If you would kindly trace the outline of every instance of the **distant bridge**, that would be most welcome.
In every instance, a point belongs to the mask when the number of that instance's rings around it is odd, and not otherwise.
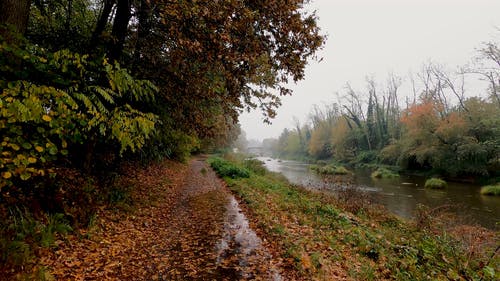
[[[262,146],[254,146],[252,147],[247,147],[247,152],[250,154],[257,154],[255,155],[263,156],[264,150]]]

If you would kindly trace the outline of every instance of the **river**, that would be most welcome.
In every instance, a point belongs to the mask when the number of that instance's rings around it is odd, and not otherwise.
[[[432,207],[448,204],[452,205],[451,211],[457,214],[466,224],[478,224],[491,229],[500,229],[500,197],[480,195],[480,186],[471,184],[450,182],[448,188],[441,190],[424,189],[425,178],[415,176],[402,176],[397,179],[386,180],[372,179],[368,171],[357,170],[353,179],[354,187],[372,194],[375,201],[383,205],[391,212],[405,218],[410,218],[414,215],[417,204],[423,204]],[[257,158],[264,162],[268,170],[281,173],[292,183],[303,186],[309,189],[321,190],[334,193],[335,189],[320,176],[311,171],[308,164],[295,161],[281,160],[264,157]]]

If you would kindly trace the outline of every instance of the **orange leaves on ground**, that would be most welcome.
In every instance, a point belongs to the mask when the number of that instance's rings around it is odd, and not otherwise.
[[[120,184],[129,184],[137,187],[132,190],[131,196],[134,203],[131,211],[119,211],[104,206],[98,209],[97,218],[94,226],[87,229],[77,230],[77,234],[68,236],[66,243],[60,243],[59,248],[55,251],[47,253],[40,261],[43,266],[47,267],[56,280],[141,280],[158,278],[161,271],[159,265],[170,265],[171,255],[165,255],[165,249],[169,247],[167,237],[175,237],[170,228],[166,227],[174,214],[171,214],[171,208],[178,195],[187,170],[185,165],[173,162],[167,161],[160,164],[155,164],[143,170],[131,165],[123,168],[127,176],[120,179]]]

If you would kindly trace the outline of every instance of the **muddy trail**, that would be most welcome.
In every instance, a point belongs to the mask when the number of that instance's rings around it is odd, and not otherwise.
[[[262,245],[261,241],[254,231],[250,229],[247,219],[240,209],[236,200],[227,190],[222,182],[208,166],[203,159],[196,159],[190,162],[190,168],[180,197],[173,209],[175,215],[185,219],[175,221],[177,223],[171,226],[177,231],[177,235],[173,235],[172,247],[167,250],[174,255],[173,267],[166,275],[167,279],[171,279],[228,280],[245,280],[249,279],[268,280],[282,280],[277,269],[273,264],[271,256]]]
[[[266,248],[261,240],[251,228],[237,201],[224,184],[208,166],[204,158],[200,157],[190,161],[188,166],[171,162],[167,162],[141,170],[132,170],[129,181],[124,183],[136,186],[133,196],[138,203],[129,211],[106,209],[100,210],[94,229],[80,230],[78,234],[67,237],[66,241],[59,244],[57,250],[48,252],[41,262],[56,280],[283,280],[279,265]]]

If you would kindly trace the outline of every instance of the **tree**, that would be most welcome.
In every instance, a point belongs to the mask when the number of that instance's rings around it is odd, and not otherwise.
[[[0,18],[0,36],[4,37],[8,42],[12,42],[14,38],[10,33],[9,28],[12,28],[12,33],[23,35],[25,32],[27,27],[29,15],[29,8],[32,1],[26,0],[0,0],[0,9],[1,13]]]
[[[475,60],[475,64],[464,69],[462,73],[472,73],[480,75],[480,77],[488,82],[489,86],[490,95],[491,99],[495,101],[500,108],[500,48],[498,42],[488,42],[483,44],[483,48],[479,49],[479,53]],[[500,31],[498,28],[497,31]]]
[[[112,65],[105,60],[91,61],[87,55],[80,55],[64,50],[53,53],[25,42],[21,47],[0,41],[0,59],[3,63],[0,68],[0,132],[2,137],[0,165],[1,180],[0,187],[11,184],[13,178],[27,180],[34,176],[44,176],[50,174],[58,159],[74,160],[73,165],[77,166],[81,163],[85,170],[90,171],[95,155],[94,147],[100,141],[109,150],[121,154],[128,150],[135,151],[141,148],[154,129],[157,118],[154,114],[142,112],[130,105],[132,101],[153,99],[157,88],[148,81],[135,79],[124,69],[120,68],[118,64]],[[21,67],[12,69],[11,65],[19,63]],[[98,81],[103,77],[106,83]]]

